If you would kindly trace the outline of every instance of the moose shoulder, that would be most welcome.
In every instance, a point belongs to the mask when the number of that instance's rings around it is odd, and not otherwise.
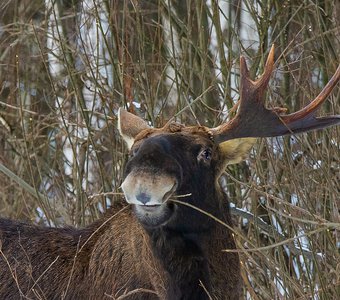
[[[241,58],[241,97],[237,115],[230,121],[216,128],[197,126],[188,127],[175,123],[169,123],[161,128],[150,128],[144,120],[122,109],[119,113],[118,127],[130,151],[130,157],[126,165],[125,176],[122,186],[126,201],[117,202],[103,218],[81,230],[70,228],[60,229],[39,227],[9,220],[0,220],[0,299],[17,299],[21,298],[38,299],[102,299],[106,298],[143,299],[239,299],[241,282],[238,254],[222,251],[235,248],[228,202],[218,183],[218,179],[226,166],[243,160],[258,137],[268,137],[292,134],[339,124],[340,116],[315,117],[315,111],[325,100],[340,78],[340,67],[316,99],[299,111],[287,116],[281,108],[265,109],[262,98],[274,65],[274,48],[272,47],[262,76],[256,82],[250,79],[244,58]]]

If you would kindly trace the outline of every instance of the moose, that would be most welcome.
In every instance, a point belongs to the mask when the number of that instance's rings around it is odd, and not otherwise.
[[[200,126],[186,126],[171,121],[161,128],[152,128],[142,119],[123,109],[119,111],[118,128],[129,149],[130,156],[126,165],[122,188],[125,198],[116,202],[101,219],[82,229],[66,228],[46,228],[6,219],[0,219],[0,299],[165,299],[169,300],[239,299],[241,292],[241,280],[238,253],[223,250],[236,248],[232,232],[232,223],[228,201],[219,184],[218,179],[228,164],[235,164],[245,159],[249,151],[259,137],[271,137],[294,134],[339,124],[340,116],[315,117],[315,112],[325,100],[340,79],[340,67],[318,96],[308,105],[295,113],[287,114],[283,108],[266,109],[263,99],[274,65],[274,48],[272,46],[262,75],[254,82],[250,77],[245,58],[240,58],[240,100],[238,110],[234,118],[215,128]]]

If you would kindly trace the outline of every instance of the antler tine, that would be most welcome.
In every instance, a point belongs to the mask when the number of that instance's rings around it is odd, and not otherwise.
[[[239,138],[262,137],[271,137],[304,132],[311,130],[323,128],[340,123],[340,115],[315,118],[315,112],[329,95],[337,83],[340,79],[340,65],[331,79],[318,96],[308,105],[295,113],[284,115],[283,114],[287,109],[281,108],[266,109],[263,102],[263,97],[271,75],[274,65],[274,44],[271,49],[266,63],[264,72],[259,79],[253,82],[250,78],[248,69],[244,58],[240,57],[240,71],[241,75],[240,82],[240,104],[239,109],[235,117],[230,121],[215,128],[209,129],[217,143],[222,143],[228,140]]]
[[[242,112],[247,106],[252,105],[251,100],[252,102],[252,97],[249,95],[256,94],[259,96],[257,100],[260,102],[262,102],[261,98],[264,94],[266,88],[268,84],[273,70],[274,64],[274,58],[275,46],[272,44],[265,66],[263,74],[255,81],[251,80],[250,77],[249,72],[245,58],[242,55],[240,58],[240,101],[239,112]],[[256,105],[258,103],[254,102],[253,104]]]
[[[270,50],[265,66],[264,71],[260,78],[254,82],[257,89],[263,89],[263,93],[264,91],[264,90],[267,86],[269,82],[271,75],[273,71],[274,65],[274,58],[275,48],[274,44],[273,44]]]
[[[305,118],[309,116],[314,114],[316,110],[320,107],[327,98],[339,80],[340,78],[340,65],[339,65],[336,71],[330,80],[323,89],[317,97],[310,103],[305,107],[298,111],[288,115],[284,116],[282,116],[282,120],[286,123],[290,123],[300,119]]]
[[[274,66],[274,57],[275,47],[276,46],[272,45],[265,65],[264,72],[261,76],[260,78],[255,81],[250,80],[249,72],[245,58],[242,55],[240,58],[240,70],[242,81],[246,80],[251,83],[254,87],[254,88],[258,88],[267,86],[268,83]]]

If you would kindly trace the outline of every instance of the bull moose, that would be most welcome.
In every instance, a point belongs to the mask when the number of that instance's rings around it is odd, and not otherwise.
[[[152,128],[142,119],[122,109],[119,112],[118,126],[122,137],[127,143],[130,153],[122,185],[125,200],[115,202],[108,212],[101,219],[82,229],[41,227],[12,220],[0,219],[0,299],[122,299],[197,299],[239,299],[241,284],[239,259],[237,253],[222,251],[226,249],[235,249],[228,201],[217,181],[227,165],[243,161],[258,137],[272,137],[299,133],[339,124],[340,116],[315,117],[315,112],[330,93],[340,78],[340,67],[322,91],[309,105],[294,113],[288,114],[281,108],[267,109],[263,103],[264,93],[274,66],[274,47],[271,48],[263,74],[255,81],[251,80],[245,60],[242,56],[240,62],[240,102],[236,116],[228,122],[214,128],[199,126],[185,126],[171,121],[162,128]]]

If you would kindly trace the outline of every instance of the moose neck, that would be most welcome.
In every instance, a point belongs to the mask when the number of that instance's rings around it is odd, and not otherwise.
[[[211,286],[208,261],[203,246],[205,241],[208,237],[208,233],[183,233],[166,227],[150,230],[146,230],[149,236],[153,253],[168,275],[168,282],[167,299],[207,299],[205,290],[210,290]]]
[[[153,253],[168,275],[168,282],[167,299],[209,299],[208,294],[211,290],[212,283],[210,273],[210,265],[212,260],[209,256],[220,255],[214,251],[220,251],[223,246],[217,246],[215,250],[211,245],[216,240],[222,240],[226,237],[225,230],[221,230],[221,226],[210,216],[198,211],[193,212],[194,208],[190,207],[180,207],[181,214],[177,215],[175,220],[167,225],[155,228],[144,228],[150,238],[151,248]],[[224,202],[225,208],[221,210],[221,207],[209,207],[213,216],[228,222],[228,203]],[[191,199],[193,203],[220,203],[221,198],[214,201],[208,201],[212,199]],[[216,197],[216,193],[214,189],[209,196]],[[180,219],[186,220],[183,223],[178,220]],[[187,215],[183,212],[187,211]],[[188,221],[190,225],[187,225]]]

